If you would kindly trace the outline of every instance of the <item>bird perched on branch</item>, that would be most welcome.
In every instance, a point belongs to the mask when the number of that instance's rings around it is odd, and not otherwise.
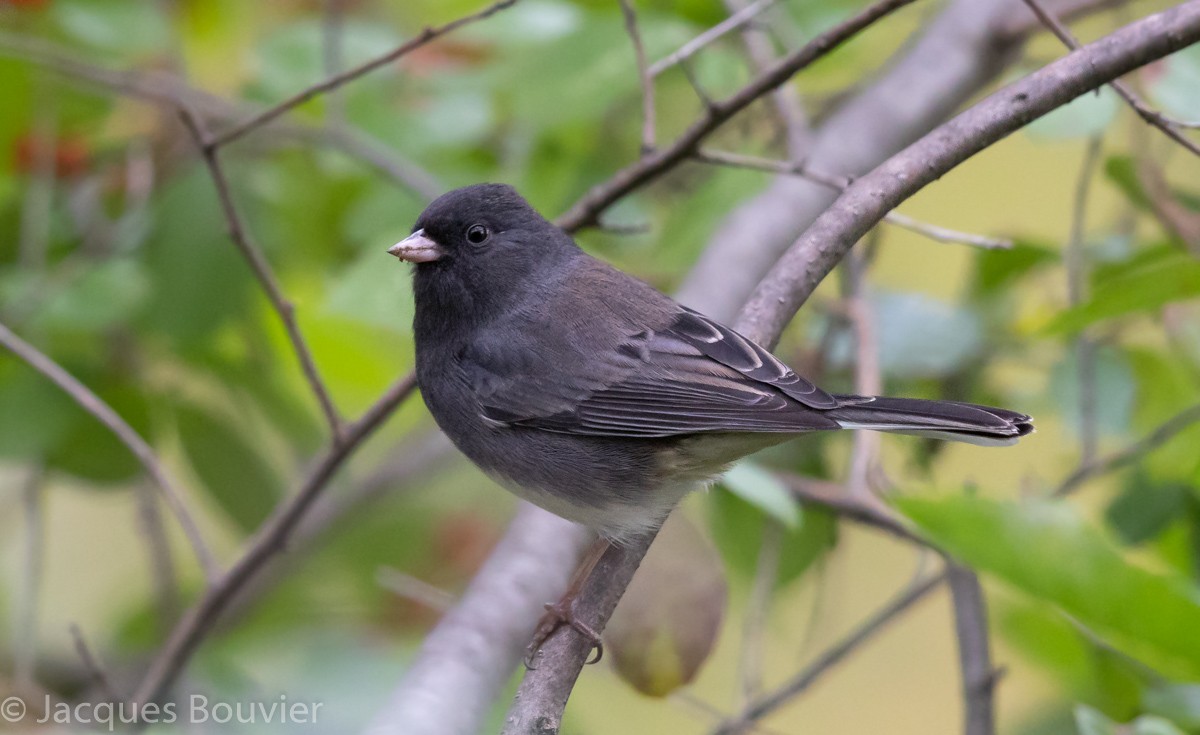
[[[582,251],[570,236],[539,215],[515,190],[506,185],[482,184],[452,191],[435,200],[419,217],[411,234],[387,252],[414,264],[417,380],[427,406],[443,431],[476,465],[521,497],[618,542],[655,530],[686,493],[719,476],[732,462],[761,449],[813,431],[863,429],[918,435],[985,445],[1007,445],[1033,430],[1030,417],[1013,411],[956,402],[830,394],[799,375],[753,341]]]

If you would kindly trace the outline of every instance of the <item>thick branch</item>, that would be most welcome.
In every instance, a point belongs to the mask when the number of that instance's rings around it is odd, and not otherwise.
[[[819,282],[858,239],[883,218],[888,210],[978,151],[1039,116],[1120,75],[1200,39],[1200,0],[1192,1],[1136,22],[1034,73],[960,114],[850,186],[830,211],[821,216],[762,283],[735,326],[753,340],[774,345],[786,322]],[[544,658],[538,668],[526,674],[510,714],[510,722],[521,722],[525,729],[509,727],[507,733],[543,733],[560,718],[567,697],[591,646],[569,629],[551,639],[544,648]],[[576,615],[595,630],[602,630],[648,544],[631,549],[611,549],[601,561],[605,573],[593,575],[576,605]]]
[[[1161,113],[1151,108],[1126,84],[1119,80],[1112,80],[1109,85],[1145,122],[1157,129],[1193,154],[1200,157],[1200,147],[1179,132],[1175,127],[1189,127],[1172,120]],[[1036,0],[1023,0],[1045,26],[1069,49],[1074,50],[1080,47],[1079,42],[1059,20]]]
[[[512,525],[514,532],[507,534],[456,605],[424,642],[422,652],[406,675],[404,685],[398,688],[367,730],[370,735],[397,733],[405,735],[440,735],[476,732],[497,692],[510,677],[513,662],[519,658],[531,635],[544,600],[555,599],[566,589],[568,578],[591,534],[535,507],[523,504]],[[547,556],[564,561],[549,575],[541,561]]]
[[[851,246],[891,209],[974,154],[1048,112],[1113,79],[1200,40],[1200,0],[1193,0],[1139,21],[1074,52],[994,94],[943,125],[852,184],[829,210],[822,214],[778,262],[752,296],[744,311],[743,332],[773,346],[784,326]]]

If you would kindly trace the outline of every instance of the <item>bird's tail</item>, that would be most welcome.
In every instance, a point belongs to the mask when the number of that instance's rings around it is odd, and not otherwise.
[[[841,395],[835,397],[844,404],[825,413],[845,429],[864,429],[958,441],[985,446],[1002,446],[1014,444],[1017,439],[1035,430],[1030,416],[1003,409],[958,402],[886,397],[868,397]]]

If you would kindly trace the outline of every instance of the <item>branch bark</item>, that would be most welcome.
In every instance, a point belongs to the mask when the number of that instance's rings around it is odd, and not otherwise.
[[[761,344],[773,345],[790,317],[847,251],[893,207],[979,151],[1041,115],[1133,69],[1200,40],[1200,0],[1193,0],[1125,27],[1053,63],[994,94],[945,123],[850,186],[834,206],[819,218],[762,281],[734,327]],[[542,664],[526,674],[514,702],[506,734],[553,732],[591,645],[568,629],[546,643]],[[610,550],[601,561],[602,574],[593,574],[576,604],[576,615],[596,631],[602,629],[649,543],[632,548]]]
[[[1039,27],[1037,21],[1019,0],[953,0],[925,29],[906,51],[885,65],[878,78],[831,113],[814,132],[804,162],[807,169],[855,177],[864,174],[935,127],[997,76],[1012,60],[1029,32]],[[839,192],[789,176],[779,176],[759,195],[739,205],[713,234],[704,252],[680,289],[678,299],[718,319],[731,319],[775,261],[814,220],[833,203]],[[1054,5],[1064,13],[1092,7],[1077,0],[1059,0]]]
[[[773,346],[784,326],[849,248],[891,209],[968,158],[1040,116],[1113,79],[1200,40],[1200,1],[1192,0],[1129,25],[1058,60],[974,105],[852,184],[832,207],[819,217],[773,267],[743,311],[742,326],[749,336]]]
[[[994,703],[994,689],[997,678],[991,660],[986,605],[977,575],[971,569],[949,562],[947,580],[951,591],[958,644],[964,706],[964,735],[995,735]]]

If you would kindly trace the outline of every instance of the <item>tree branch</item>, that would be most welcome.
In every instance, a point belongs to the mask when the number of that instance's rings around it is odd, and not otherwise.
[[[787,320],[849,248],[894,206],[980,150],[1036,118],[1119,75],[1200,39],[1200,0],[1192,1],[1132,24],[1053,63],[989,97],[943,125],[850,186],[831,210],[822,215],[764,280],[734,327],[759,343],[774,345]],[[527,673],[517,694],[506,733],[548,733],[559,721],[569,693],[590,649],[590,643],[568,628],[548,641],[539,667]],[[612,547],[600,562],[604,572],[592,575],[574,608],[577,616],[594,630],[601,630],[649,544],[648,540],[624,549]]]
[[[462,17],[438,27],[427,27],[411,40],[384,54],[308,87],[274,106],[262,111],[216,135],[211,144],[214,147],[221,147],[270,122],[313,98],[336,89],[349,82],[393,62],[436,39],[461,27],[486,18],[515,4],[517,0],[501,0],[476,13]]]
[[[479,732],[479,725],[501,688],[511,679],[512,666],[522,655],[545,600],[556,599],[566,589],[569,576],[592,536],[588,531],[523,502],[508,532],[460,599],[424,642],[421,653],[407,671],[403,682],[366,730],[369,735],[443,735]],[[562,561],[556,569],[548,573],[542,560],[548,557]]]
[[[978,103],[855,182],[842,194],[837,203],[816,220],[770,271],[743,311],[743,332],[772,346],[786,324],[823,278],[858,239],[888,211],[966,159],[1038,117],[1119,76],[1200,40],[1200,0],[1192,0],[1131,24],[1056,61]]]
[[[250,267],[272,306],[283,324],[310,388],[317,400],[336,443],[342,440],[342,421],[296,320],[294,306],[283,293],[269,263],[261,251],[252,241],[233,200],[229,183],[219,159],[218,147],[210,138],[201,119],[186,105],[179,108],[182,119],[197,145],[214,184],[231,239]]]
[[[651,77],[657,77],[671,67],[684,61],[724,35],[745,25],[775,3],[778,0],[754,0],[756,1],[736,11],[723,21],[711,27],[684,44],[679,49],[651,65],[648,70]]]
[[[1158,129],[1171,139],[1195,155],[1200,156],[1200,146],[1181,134],[1176,128],[1186,126],[1149,107],[1129,86],[1119,79],[1115,79],[1108,84],[1145,122]],[[1079,42],[1059,20],[1036,0],[1024,0],[1025,3],[1044,25],[1069,49],[1075,50],[1080,47]]]
[[[970,569],[951,562],[946,570],[953,603],[962,683],[964,707],[964,735],[995,735],[994,692],[997,677],[992,665],[989,645],[986,603],[977,575]]]
[[[952,0],[942,12],[922,26],[921,34],[881,67],[878,77],[831,112],[814,131],[803,156],[806,169],[859,176],[872,169],[946,119],[954,111],[970,100],[1016,58],[1025,33],[1041,27],[1019,0]],[[790,176],[779,176],[762,192],[738,205],[715,231],[678,293],[680,300],[720,319],[731,319],[780,255],[836,199],[836,192]],[[1078,11],[1112,3],[1093,0],[1056,0],[1054,7]]]
[[[740,90],[726,99],[713,102],[707,106],[701,118],[669,145],[659,149],[614,174],[607,182],[594,187],[555,222],[569,232],[594,224],[606,209],[628,193],[656,179],[692,154],[703,140],[730,118],[851,38],[877,21],[916,0],[878,0],[866,9],[815,38],[800,49],[782,58]]]
[[[148,443],[105,402],[45,354],[23,340],[4,325],[0,323],[0,344],[59,387],[81,407],[112,432],[131,452],[159,488],[184,532],[208,580],[213,581],[219,573],[218,565],[202,536],[184,501],[179,487]]]
[[[843,191],[853,182],[852,178],[814,170],[805,162],[780,161],[719,151],[701,150],[695,154],[696,160],[717,165],[765,171],[800,177],[839,192]],[[963,232],[921,221],[892,210],[884,218],[885,222],[903,228],[939,242],[967,245],[984,249],[1011,249],[1014,243],[1010,240]]]
[[[292,533],[336,472],[353,453],[416,388],[415,375],[409,374],[399,380],[356,421],[346,426],[342,441],[333,443],[317,461],[292,497],[280,505],[258,530],[243,554],[204,594],[184,615],[174,628],[162,650],[158,653],[134,695],[133,702],[137,707],[159,699],[181,672],[199,644],[235,598],[273,556],[282,550]]]
[[[630,0],[618,0],[627,33],[631,40],[635,54],[641,93],[643,123],[641,140],[642,154],[650,153],[656,146],[656,126],[654,78],[648,67],[646,51],[638,28],[636,14]]]
[[[913,584],[895,599],[874,614],[842,640],[822,653],[815,661],[777,690],[757,700],[749,706],[737,717],[714,730],[713,735],[735,735],[741,732],[749,725],[765,717],[804,692],[825,674],[869,641],[889,624],[935,589],[947,578],[944,572]]]
[[[0,32],[0,53],[38,65],[70,79],[80,81],[125,95],[168,107],[173,111],[184,107],[200,113],[206,118],[224,122],[261,113],[249,104],[236,104],[187,85],[185,81],[167,73],[118,70],[97,66],[76,58],[62,49],[47,43]],[[344,127],[324,128],[292,124],[276,119],[269,127],[281,137],[311,141],[342,152],[369,165],[427,201],[439,195],[445,188],[432,175],[413,162],[400,157],[391,149],[358,130]]]
[[[1086,481],[1100,475],[1116,471],[1131,464],[1169,441],[1177,435],[1200,421],[1200,403],[1184,410],[1160,425],[1146,437],[1120,450],[1082,465],[1063,481],[1053,493],[1054,497],[1064,497],[1073,493]]]

